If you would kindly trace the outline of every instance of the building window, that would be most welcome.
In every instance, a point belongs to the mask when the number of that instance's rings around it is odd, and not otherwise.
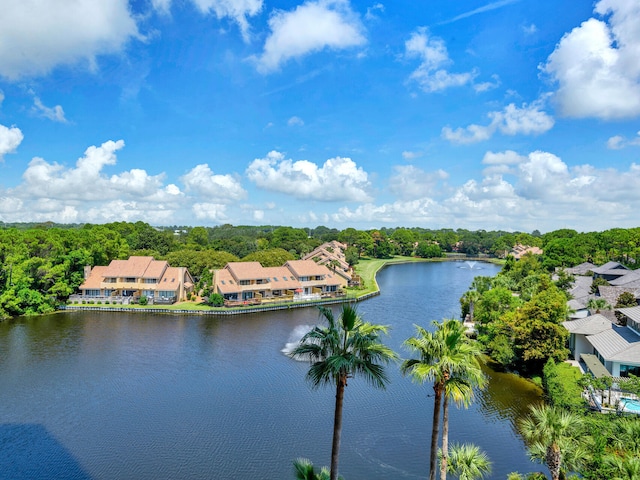
[[[627,377],[631,374],[635,376],[640,376],[640,366],[637,366],[621,364],[620,367],[620,377]]]
[[[251,284],[250,280],[242,280],[238,283],[241,285],[249,285]]]
[[[136,278],[134,277],[125,277],[124,280],[125,283],[134,283],[136,282]]]
[[[155,284],[157,283],[157,279],[153,278],[149,279],[145,279],[144,282],[144,283],[149,284]]]

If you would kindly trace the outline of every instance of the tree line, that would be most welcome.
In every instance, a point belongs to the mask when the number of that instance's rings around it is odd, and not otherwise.
[[[342,230],[321,226],[313,228],[297,228],[286,226],[244,226],[222,225],[213,227],[183,226],[156,227],[140,222],[115,222],[101,225],[17,224],[0,223],[0,318],[50,312],[76,290],[83,280],[84,266],[108,265],[111,260],[127,258],[132,255],[147,255],[166,260],[173,265],[187,267],[202,288],[211,283],[211,269],[221,268],[230,261],[258,261],[264,266],[282,265],[288,260],[300,258],[325,242],[335,240],[348,244],[346,259],[353,266],[363,257],[388,258],[396,255],[436,258],[452,253],[473,256],[502,256],[517,244],[541,247],[545,252],[540,261],[542,270],[549,271],[556,267],[571,266],[588,260],[598,264],[614,259],[637,269],[636,259],[640,257],[640,229],[614,229],[603,232],[583,233],[565,229],[543,234],[536,231],[531,233],[458,229],[390,228],[359,230],[350,227]]]

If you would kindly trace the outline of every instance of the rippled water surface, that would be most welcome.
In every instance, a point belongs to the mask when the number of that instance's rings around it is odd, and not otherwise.
[[[331,388],[312,390],[304,380],[307,364],[289,359],[281,351],[319,317],[316,309],[297,310],[223,318],[191,316],[73,312],[0,323],[0,479],[275,479],[293,479],[291,461],[298,456],[309,457],[317,466],[329,464],[334,392]],[[415,386],[392,366],[390,370],[391,384],[386,391],[374,390],[356,378],[350,381],[346,391],[340,472],[349,480],[426,478],[432,402],[430,386]],[[492,265],[450,262],[395,265],[385,269],[377,276],[383,294],[357,306],[366,320],[392,326],[387,343],[402,355],[401,342],[414,333],[414,322],[426,326],[433,320],[459,316],[459,298],[476,275],[494,275],[499,269]],[[527,382],[486,369],[491,383],[468,410],[451,410],[450,440],[476,443],[486,451],[494,463],[493,478],[504,479],[509,472],[540,470],[529,462],[523,443],[513,427],[530,403],[539,400],[539,391]]]

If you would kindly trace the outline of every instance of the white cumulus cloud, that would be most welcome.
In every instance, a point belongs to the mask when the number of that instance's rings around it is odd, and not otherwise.
[[[451,87],[460,86],[471,83],[476,76],[477,72],[450,73],[444,68],[451,63],[445,43],[441,38],[430,36],[428,30],[423,27],[412,33],[410,38],[405,43],[405,57],[409,59],[418,58],[421,62],[417,69],[410,75],[409,79],[416,82],[424,92],[435,92],[444,90]]]
[[[16,127],[7,127],[0,124],[0,161],[2,161],[5,154],[14,153],[22,141],[24,137],[20,129]]]
[[[279,69],[281,65],[291,59],[302,57],[310,53],[328,49],[340,50],[364,45],[366,41],[361,23],[351,9],[347,0],[320,0],[316,1],[308,1],[291,11],[276,10],[269,18],[269,25],[271,32],[265,41],[263,53],[258,59],[257,64],[258,70],[263,73],[268,73]]]
[[[464,128],[460,127],[455,130],[448,126],[443,127],[441,134],[443,138],[453,143],[464,144],[476,143],[491,138],[495,132],[499,131],[503,134],[512,136],[520,134],[527,135],[541,134],[551,129],[555,123],[553,118],[543,110],[543,101],[539,100],[528,104],[524,103],[521,108],[512,103],[506,106],[503,110],[490,112],[486,115],[491,119],[490,125],[482,125],[472,124]]]
[[[341,207],[330,216],[333,221],[352,226],[360,223],[378,225],[383,222],[391,225],[475,228],[529,231],[542,228],[549,231],[560,228],[602,230],[614,227],[634,227],[637,223],[637,212],[640,208],[640,165],[632,163],[628,169],[598,168],[588,164],[569,167],[559,156],[549,152],[535,151],[523,156],[514,151],[486,152],[483,162],[488,167],[481,178],[469,178],[456,187],[450,185],[445,189],[424,188],[419,196],[412,198],[403,197],[397,190],[398,200],[379,204],[367,202],[355,207]],[[491,169],[508,168],[508,177]],[[613,184],[617,185],[615,189],[606,188]]]
[[[310,199],[322,201],[367,201],[371,198],[369,192],[371,185],[366,172],[349,158],[336,157],[329,159],[321,166],[306,160],[294,161],[285,158],[283,154],[273,150],[264,158],[255,160],[248,166],[246,173],[249,179],[259,187],[266,190],[288,194],[300,199]]]
[[[127,0],[96,1],[92,0],[3,0],[0,18],[0,75],[14,81],[22,77],[43,75],[60,65],[72,65],[84,60],[90,68],[95,68],[96,56],[121,52],[131,39],[141,38]]]
[[[104,142],[100,147],[92,146],[86,149],[84,156],[78,159],[74,168],[69,168],[57,163],[50,163],[43,159],[38,157],[33,158],[23,174],[24,183],[17,188],[37,198],[44,197],[51,199],[60,199],[109,200],[119,198],[123,195],[142,196],[153,195],[162,184],[163,175],[150,176],[146,171],[139,169],[134,169],[107,177],[103,171],[104,167],[117,164],[116,152],[125,146],[123,140]]]
[[[564,35],[542,68],[558,86],[555,98],[563,114],[570,117],[592,117],[605,119],[630,118],[640,115],[640,26],[640,3],[636,0],[600,0],[595,7],[595,13],[601,18],[591,18]]]
[[[192,191],[211,200],[215,200],[221,203],[229,203],[246,198],[246,192],[242,187],[239,180],[230,175],[226,175],[214,174],[207,164],[201,164],[196,166],[180,178],[185,186],[187,191]]]

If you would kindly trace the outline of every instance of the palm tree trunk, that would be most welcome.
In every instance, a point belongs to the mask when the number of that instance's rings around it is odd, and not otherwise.
[[[341,436],[342,422],[342,413],[343,407],[344,389],[346,385],[346,374],[342,374],[338,380],[337,384],[334,417],[334,423],[330,473],[330,480],[337,480],[338,476],[338,471],[339,453]]]
[[[546,462],[551,474],[551,480],[560,480],[561,464],[561,460],[560,453],[559,449],[556,444],[551,444],[547,449],[546,458]]]
[[[438,441],[440,417],[440,413],[442,398],[443,387],[441,383],[434,383],[434,390],[435,394],[432,430],[432,434],[430,452],[429,480],[436,480],[436,471],[437,459]]]
[[[443,406],[443,419],[442,442],[442,447],[441,451],[442,453],[440,467],[440,480],[446,480],[447,469],[448,455],[448,437],[449,425],[448,421],[449,411],[449,399],[447,395],[444,395]]]

